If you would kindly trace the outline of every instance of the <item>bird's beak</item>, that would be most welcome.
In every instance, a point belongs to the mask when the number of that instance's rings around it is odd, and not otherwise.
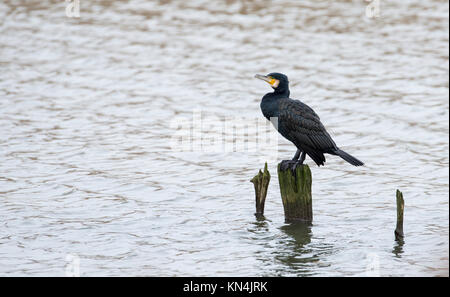
[[[256,73],[255,78],[257,78],[263,80],[270,84],[271,86],[275,88],[278,87],[279,81],[279,80],[272,78],[273,77],[257,74]]]
[[[268,78],[270,77],[264,75],[256,74],[255,77],[256,78],[263,80],[269,83],[270,83],[271,79],[272,78]]]

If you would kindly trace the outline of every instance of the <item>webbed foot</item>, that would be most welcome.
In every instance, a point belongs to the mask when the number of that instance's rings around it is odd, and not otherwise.
[[[303,164],[304,163],[299,161],[301,160],[283,160],[280,164],[280,170],[285,171],[288,169],[290,169],[293,171],[295,171],[297,167]]]

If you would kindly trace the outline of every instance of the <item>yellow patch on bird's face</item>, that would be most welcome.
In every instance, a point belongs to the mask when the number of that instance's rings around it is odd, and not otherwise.
[[[269,83],[272,87],[277,88],[279,84],[280,81],[271,77],[270,76],[270,80]]]

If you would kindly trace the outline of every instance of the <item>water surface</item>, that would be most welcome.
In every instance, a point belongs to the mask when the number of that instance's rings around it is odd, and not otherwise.
[[[449,63],[449,14],[447,1],[381,1],[380,18],[366,17],[366,1],[270,1],[204,1],[81,1],[80,18],[67,18],[64,1],[4,1],[0,3],[0,261],[0,275],[63,276],[72,258],[79,258],[81,276],[364,276],[370,274],[385,276],[448,276],[449,226]],[[313,174],[313,226],[285,225],[276,172],[276,161],[268,160],[272,178],[266,204],[266,220],[258,221],[254,216],[254,191],[249,181],[270,157],[263,151],[241,149],[207,151],[207,144],[199,150],[187,151],[172,148],[171,141],[181,121],[193,122],[197,110],[204,117],[226,118],[232,116],[251,122],[262,117],[258,101],[270,88],[253,77],[254,73],[283,72],[291,78],[291,97],[301,99],[315,109],[339,146],[366,162],[365,168],[354,168],[337,157],[329,156],[325,167],[318,168],[307,158]],[[405,241],[402,245],[393,240],[396,217],[395,191],[398,187],[405,195]],[[277,161],[293,157],[295,149],[288,141],[280,138]],[[201,135],[216,136],[219,132],[206,128]]]

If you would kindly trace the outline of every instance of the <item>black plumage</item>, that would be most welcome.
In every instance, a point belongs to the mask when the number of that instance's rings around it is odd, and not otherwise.
[[[349,154],[339,149],[321,122],[319,116],[309,106],[298,100],[290,99],[289,82],[286,75],[279,73],[272,73],[266,76],[258,75],[256,77],[264,80],[270,84],[274,89],[274,91],[265,95],[262,99],[261,104],[261,109],[264,116],[272,122],[280,133],[297,147],[297,151],[294,157],[290,162],[296,165],[302,164],[307,154],[319,166],[324,164],[326,160],[324,154],[326,153],[339,156],[351,164],[357,166],[361,166],[365,164]]]

